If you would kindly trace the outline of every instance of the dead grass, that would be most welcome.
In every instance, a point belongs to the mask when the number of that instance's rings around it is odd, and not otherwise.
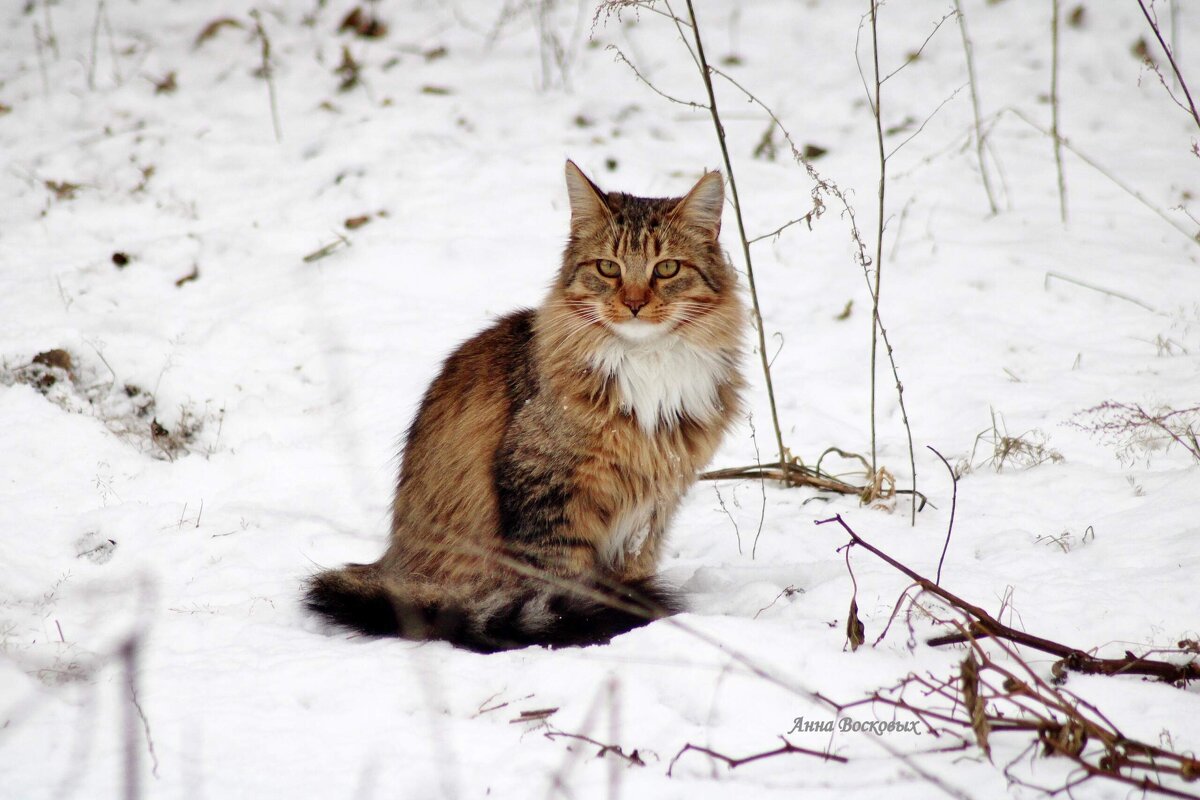
[[[1148,409],[1141,404],[1107,401],[1100,405],[1078,412],[1068,424],[1073,427],[1090,433],[1101,441],[1114,447],[1118,458],[1129,465],[1143,457],[1148,461],[1153,454],[1178,447],[1189,453],[1194,460],[1200,461],[1200,405],[1178,409],[1163,405],[1153,406]]]
[[[31,387],[50,402],[67,412],[93,417],[118,438],[143,453],[159,460],[171,461],[193,452],[212,453],[213,446],[203,446],[201,434],[214,422],[221,422],[224,409],[213,412],[207,404],[200,408],[190,401],[180,405],[176,414],[158,419],[162,412],[153,393],[134,383],[121,382],[105,361],[103,370],[65,349],[56,348],[36,354],[27,362],[13,366],[6,360],[0,363],[0,385],[9,386],[23,384]]]
[[[976,438],[966,471],[983,466],[989,466],[999,473],[1007,466],[1018,469],[1027,469],[1046,463],[1058,463],[1064,460],[1063,454],[1049,446],[1047,435],[1039,429],[1034,428],[1017,435],[1010,434],[1002,416],[993,410],[991,414],[992,422],[991,427],[981,432]],[[981,444],[991,448],[991,454],[978,463],[976,459]]]

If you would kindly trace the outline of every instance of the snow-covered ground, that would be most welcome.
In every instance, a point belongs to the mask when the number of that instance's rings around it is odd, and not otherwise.
[[[1200,247],[1108,177],[1064,152],[1069,223],[1061,223],[1051,141],[1005,107],[1049,126],[1049,3],[964,1],[989,139],[988,164],[1001,212],[990,215],[971,141],[971,106],[959,28],[949,19],[914,62],[883,84],[888,150],[927,125],[890,158],[881,311],[900,365],[926,508],[910,528],[904,499],[893,512],[751,481],[698,484],[677,521],[662,572],[687,594],[686,628],[659,622],[600,647],[478,656],[442,644],[352,638],[325,628],[299,608],[301,581],[319,567],[373,559],[383,550],[397,442],[442,356],[497,315],[538,302],[555,269],[568,224],[562,161],[572,157],[603,186],[650,195],[679,194],[721,157],[707,112],[661,98],[617,59],[613,44],[663,93],[701,102],[704,87],[673,24],[648,10],[594,18],[592,3],[386,0],[367,6],[389,26],[375,39],[337,31],[352,2],[276,2],[259,6],[270,45],[281,141],[276,141],[260,45],[244,3],[87,2],[31,0],[0,11],[0,797],[111,797],[127,790],[129,746],[144,797],[357,797],[926,797],[939,791],[917,768],[964,796],[1037,796],[1004,777],[1029,738],[996,734],[992,764],[975,750],[897,758],[937,747],[928,734],[794,733],[792,743],[845,756],[846,765],[790,754],[731,770],[695,752],[666,768],[686,742],[738,756],[775,748],[797,718],[833,720],[806,690],[848,703],[914,673],[954,675],[962,649],[926,647],[927,623],[851,653],[843,647],[850,584],[837,527],[812,523],[839,512],[866,539],[927,576],[935,572],[949,517],[951,480],[928,444],[964,470],[942,584],[1030,632],[1113,657],[1199,638],[1200,469],[1182,448],[1136,442],[1125,452],[1065,423],[1106,399],[1180,408],[1200,403]],[[869,298],[843,211],[831,203],[823,217],[753,245],[785,443],[810,463],[828,447],[869,452]],[[827,149],[813,165],[846,191],[872,248],[878,168],[874,127],[854,57],[863,2],[697,2],[710,59],[775,110],[798,142]],[[1200,187],[1195,127],[1130,49],[1149,32],[1135,2],[1090,0],[1079,27],[1063,24],[1060,89],[1063,135],[1187,231]],[[812,183],[773,134],[777,157],[754,156],[769,119],[721,80],[718,91],[751,237],[808,212]],[[1072,675],[1068,684],[1130,735],[1185,751],[1200,751],[1200,694],[1157,682]],[[947,2],[888,3],[880,13],[881,68],[888,73],[923,43]],[[882,630],[907,579],[865,552],[851,554],[868,643]],[[742,465],[774,453],[763,379],[750,359],[752,417],[725,445],[714,466]],[[908,453],[889,370],[880,365],[879,461],[908,486]],[[1200,82],[1200,16],[1189,8],[1179,17],[1182,64]],[[1021,779],[1061,786],[1067,766],[1026,756],[1010,768]],[[557,730],[637,751],[645,766],[629,765]],[[1127,788],[1094,781],[1075,795],[1124,797]],[[1001,436],[1044,447],[996,458]],[[742,264],[731,213],[724,243]],[[1054,659],[1029,651],[1026,657],[1046,676]],[[545,720],[516,721],[536,709],[558,709]]]

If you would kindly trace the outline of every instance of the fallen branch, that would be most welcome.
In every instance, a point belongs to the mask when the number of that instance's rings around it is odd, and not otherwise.
[[[685,753],[690,751],[699,752],[724,762],[732,769],[745,764],[772,757],[788,754],[800,754],[813,756],[826,761],[834,761],[840,763],[848,763],[848,758],[830,753],[795,746],[785,738],[781,736],[782,746],[773,750],[763,752],[740,758],[731,757],[708,748],[688,743],[677,753],[670,763],[667,772],[668,777],[672,777],[672,771],[676,763]]]
[[[609,753],[612,753],[632,765],[641,766],[647,766],[636,748],[627,755],[619,745],[611,745],[605,744],[585,735],[571,733],[551,728],[542,734],[546,739],[565,738],[572,739],[584,742],[600,748],[595,757],[600,758]]]
[[[839,515],[816,522],[817,526],[837,522],[850,537],[852,545],[860,546],[907,576],[920,587],[967,615],[969,622],[962,634],[970,639],[992,637],[1009,641],[1058,657],[1057,670],[1066,669],[1085,674],[1115,675],[1132,674],[1149,676],[1177,684],[1200,679],[1200,661],[1193,659],[1181,664],[1141,657],[1127,651],[1122,658],[1099,658],[1079,649],[1021,631],[1001,623],[981,608],[962,599],[927,579],[864,540]],[[965,640],[940,638],[934,641],[944,644]]]
[[[873,485],[857,486],[829,475],[816,468],[803,465],[793,461],[785,467],[777,462],[741,466],[708,471],[698,477],[702,480],[732,480],[741,479],[778,481],[792,487],[808,487],[823,491],[863,498],[872,495]],[[923,510],[929,500],[923,493],[915,492],[920,501],[917,510]],[[913,494],[913,489],[895,489],[894,494]]]
[[[1013,648],[1001,640],[992,643],[1015,667],[1000,664],[957,621],[971,649],[956,672],[943,680],[930,675],[911,674],[894,687],[880,691],[847,707],[881,705],[913,715],[929,726],[934,735],[956,738],[960,742],[941,750],[960,749],[972,740],[988,755],[997,736],[1014,733],[1032,735],[1029,745],[1001,769],[1008,781],[1052,795],[1067,792],[1094,778],[1106,779],[1150,793],[1182,798],[1200,797],[1165,784],[1167,778],[1189,782],[1200,778],[1200,762],[1195,757],[1129,738],[1097,708],[1076,695],[1044,680]],[[1071,761],[1079,770],[1059,786],[1038,786],[1014,774],[1014,767],[1032,753]]]

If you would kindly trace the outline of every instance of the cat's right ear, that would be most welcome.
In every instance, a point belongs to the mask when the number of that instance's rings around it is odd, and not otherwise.
[[[572,228],[605,220],[611,215],[601,189],[592,182],[571,160],[566,160],[565,174],[571,211],[571,224]]]

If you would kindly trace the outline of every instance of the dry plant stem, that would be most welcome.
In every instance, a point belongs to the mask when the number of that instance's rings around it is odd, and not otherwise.
[[[262,73],[268,89],[269,102],[274,133],[277,144],[282,141],[282,132],[279,117],[271,63],[271,52],[270,41],[262,25],[260,12],[256,9],[251,9],[250,14],[254,21],[256,34],[260,41],[261,47]]]
[[[871,469],[873,474],[877,472],[876,399],[876,375],[880,288],[882,267],[882,240],[885,217],[886,159],[882,127],[880,98],[881,88],[878,54],[877,29],[877,0],[869,0],[873,59],[874,91],[872,106],[876,130],[879,162],[878,203],[878,214],[876,234],[876,252],[874,264],[874,284],[871,292],[873,309],[870,361],[870,416],[871,438]]]
[[[874,268],[874,284],[872,290],[872,328],[870,366],[870,388],[871,464],[873,475],[878,475],[876,423],[876,371],[878,338],[883,338],[896,383],[899,403],[907,435],[912,477],[912,490],[910,512],[910,525],[915,526],[917,487],[917,477],[912,436],[903,397],[903,387],[896,368],[893,351],[882,323],[879,312],[881,277],[883,262],[883,237],[885,218],[885,201],[887,156],[885,149],[881,109],[881,85],[878,50],[877,21],[878,0],[869,0],[870,4],[874,89],[872,108],[875,120],[879,162],[878,205]]]
[[[1051,40],[1052,48],[1050,93],[1051,115],[1051,132],[1056,169],[1061,221],[1065,224],[1067,220],[1066,189],[1062,158],[1059,122],[1058,78],[1059,72],[1059,23],[1060,17],[1059,0],[1052,1]]]
[[[599,751],[596,755],[597,759],[610,753],[615,755],[629,764],[639,766],[647,766],[636,750],[629,754],[625,753],[620,745],[609,745],[584,735],[571,733],[559,730],[548,725],[549,730],[542,734],[547,739],[566,738],[584,742],[598,747]]]
[[[981,124],[979,100],[973,55],[973,45],[967,29],[966,19],[961,8],[961,0],[955,0],[954,4],[962,38],[969,81],[975,132],[976,154],[982,181],[992,216],[999,212],[991,186],[989,174],[984,159],[985,135]]]
[[[1160,313],[1157,309],[1129,295],[1111,290],[1089,283],[1080,280],[1064,274],[1053,271],[1047,271],[1044,281],[1044,287],[1047,289],[1051,278],[1056,279],[1098,292],[1115,298],[1127,301],[1153,313]]]
[[[33,20],[32,25],[36,54],[43,87],[44,96],[48,99],[50,92],[50,86],[43,48],[43,38],[38,23]]]
[[[1052,795],[1064,792],[1071,796],[1072,789],[1093,778],[1105,779],[1165,796],[1191,798],[1198,797],[1163,784],[1165,775],[1188,781],[1200,774],[1200,762],[1191,756],[1128,738],[1096,707],[1072,693],[1050,684],[1007,643],[997,640],[993,645],[1016,667],[1010,668],[991,659],[988,652],[967,633],[970,651],[968,659],[974,667],[944,681],[931,675],[911,674],[895,686],[878,692],[850,706],[879,704],[910,713],[925,723],[936,737],[945,734],[959,739],[964,746],[968,729],[982,748],[991,733],[1021,733],[1035,735],[1027,748],[1002,769],[1006,778],[1016,784]],[[1036,786],[1012,773],[1012,768],[1023,757],[1036,751],[1072,762],[1077,771],[1062,786]],[[910,690],[920,695],[920,699],[911,701],[904,696]]]
[[[102,19],[104,4],[104,0],[98,0],[97,5],[96,15],[93,27],[91,41],[91,55],[88,70],[87,81],[89,90],[95,90],[95,74],[97,57],[99,33]]]
[[[49,4],[50,0],[42,0],[42,6],[47,38],[46,42],[52,51],[56,61],[61,58],[57,40],[50,12]]]
[[[1082,650],[1020,631],[1003,624],[979,607],[969,603],[937,585],[863,540],[843,519],[840,514],[828,519],[816,521],[817,526],[837,522],[851,538],[851,543],[862,547],[907,576],[917,585],[971,617],[969,628],[970,636],[977,638],[989,636],[1007,640],[1061,658],[1064,667],[1081,673],[1109,675],[1130,674],[1146,675],[1174,682],[1200,679],[1200,661],[1177,664],[1159,660],[1138,657],[1129,652],[1121,659],[1097,658]]]
[[[809,487],[817,490],[847,495],[862,496],[865,487],[851,484],[831,476],[811,467],[790,463],[787,468],[789,485],[795,487]],[[739,479],[784,481],[784,467],[778,463],[769,463],[719,469],[703,473],[698,478],[702,480],[735,480]],[[918,492],[915,496],[920,500],[918,510],[923,509],[928,500],[924,495]],[[911,494],[911,489],[896,490],[896,494]]]
[[[1156,20],[1151,14],[1143,0],[1137,0],[1144,15],[1160,45],[1167,57],[1175,77],[1187,100],[1187,107],[1199,130],[1200,128],[1200,115],[1193,100],[1189,89],[1176,61],[1172,50],[1165,41]]]
[[[708,99],[708,106],[716,132],[729,182],[733,205],[745,262],[758,341],[758,349],[764,375],[780,462],[783,466],[782,475],[785,485],[790,485],[791,467],[788,463],[788,454],[783,442],[782,431],[778,415],[766,345],[764,325],[761,313],[748,239],[744,224],[737,185],[717,105],[709,66],[704,53],[702,39],[691,0],[686,0],[692,34],[696,47],[695,52]]]
[[[1200,243],[1200,231],[1189,231],[1148,200],[1145,196],[1120,180],[1108,170],[1077,149],[1066,139],[1058,137],[1063,147],[1116,185],[1185,236],[1194,244]],[[1020,119],[1031,127],[1044,135],[1053,137],[1053,133],[1045,129],[1031,119],[1018,109],[1010,107],[1004,110]]]
[[[954,470],[944,456],[937,450],[931,446],[927,446],[942,462],[946,467],[952,481],[952,503],[945,541],[939,560],[935,579],[935,583],[940,585],[940,577],[950,541],[953,531],[957,500],[957,476]]]
[[[1171,0],[1170,5],[1170,27],[1171,45],[1173,54],[1178,54],[1180,38],[1179,33],[1179,11],[1180,5],[1178,0]],[[1178,88],[1179,77],[1175,75],[1176,88]]]
[[[672,777],[672,771],[677,761],[687,752],[692,751],[702,753],[726,763],[731,769],[749,763],[771,757],[787,754],[801,754],[813,756],[828,761],[834,761],[840,763],[849,763],[845,757],[833,754],[795,746],[783,737],[779,737],[783,742],[782,746],[773,750],[763,752],[740,758],[734,758],[705,747],[687,743],[675,756],[670,763],[667,773],[668,777]]]

